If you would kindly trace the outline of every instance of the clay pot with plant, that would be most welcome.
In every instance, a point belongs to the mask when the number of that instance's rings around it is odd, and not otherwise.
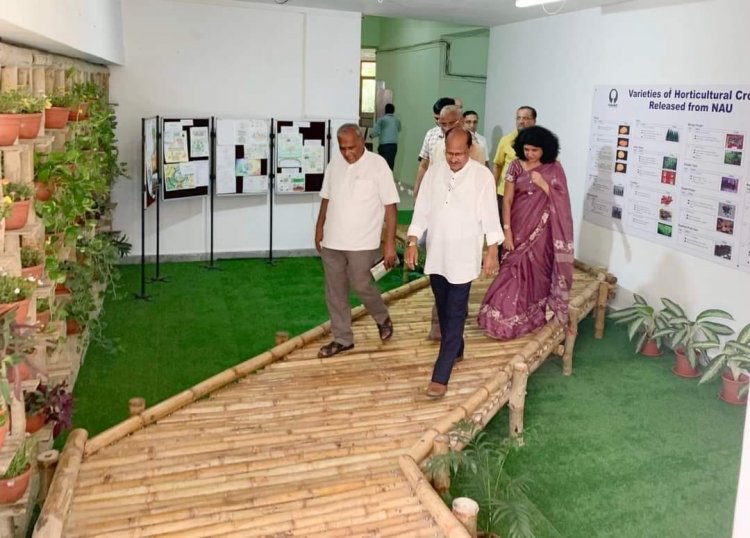
[[[0,311],[5,312],[15,309],[14,319],[16,323],[24,323],[26,319],[28,312],[30,300],[36,288],[36,283],[19,276],[12,276],[4,272],[0,271]]]
[[[7,182],[2,186],[4,195],[9,197],[12,201],[11,211],[5,220],[6,231],[23,228],[27,223],[33,190],[30,184],[11,182]]]
[[[53,423],[53,438],[57,438],[60,434],[72,426],[73,406],[73,397],[67,386],[68,382],[64,381],[51,387],[41,382],[35,390],[27,392],[24,397],[25,406],[27,417],[27,432],[32,433],[48,423]],[[30,428],[29,423],[30,416],[35,418]],[[37,429],[32,431],[33,427]]]
[[[35,455],[35,441],[31,438],[26,438],[22,443],[15,453],[5,472],[0,478],[0,504],[10,504],[19,500],[24,495],[29,484],[32,470],[32,465]]]
[[[723,387],[719,395],[722,400],[735,405],[743,405],[747,403],[748,389],[750,382],[750,323],[741,329],[736,339],[726,341],[720,353],[712,358],[699,383],[702,384],[710,381],[721,375]]]
[[[21,272],[21,276],[28,279],[30,277],[34,278],[37,282],[41,280],[43,275],[45,255],[42,251],[37,248],[28,246],[23,246],[20,253],[22,270]]]
[[[714,320],[719,319],[730,320],[734,319],[730,313],[720,309],[708,309],[699,313],[694,320],[688,318],[683,308],[675,302],[668,299],[662,298],[668,326],[655,332],[655,336],[668,340],[675,353],[675,365],[672,372],[681,377],[697,377],[701,375],[698,364],[708,364],[708,351],[720,347],[720,336],[728,336],[734,333],[733,328]]]
[[[42,123],[42,114],[48,101],[44,96],[35,96],[30,92],[23,90],[17,90],[19,95],[19,139],[35,139],[39,134]]]
[[[634,302],[632,306],[618,310],[609,315],[610,319],[614,319],[616,324],[627,324],[628,336],[631,341],[637,337],[635,351],[647,357],[657,357],[662,355],[662,337],[655,337],[657,331],[668,327],[667,317],[665,315],[665,310],[657,311],[653,306],[649,305],[643,297],[634,293]]]
[[[0,92],[0,146],[12,146],[17,140],[19,135],[20,125],[19,111],[21,106],[19,93],[14,90]]]
[[[39,298],[37,301],[37,314],[36,312],[37,323],[42,330],[49,324],[51,311],[50,308],[49,299],[45,298]]]
[[[66,127],[71,107],[71,95],[59,92],[50,96],[48,100],[49,105],[45,110],[45,129],[62,129]]]

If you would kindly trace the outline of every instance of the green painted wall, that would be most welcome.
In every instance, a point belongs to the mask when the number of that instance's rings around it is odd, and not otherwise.
[[[363,17],[363,47],[378,49],[377,60],[377,78],[384,81],[387,88],[393,90],[396,115],[401,119],[402,128],[394,176],[403,183],[413,185],[417,167],[417,158],[425,132],[435,125],[432,116],[432,104],[441,96],[458,96],[464,100],[464,109],[475,109],[480,115],[480,122],[484,115],[485,91],[484,81],[444,75],[446,44],[430,43],[439,40],[450,42],[450,73],[486,77],[489,34],[487,28],[481,28],[433,22],[375,17]]]

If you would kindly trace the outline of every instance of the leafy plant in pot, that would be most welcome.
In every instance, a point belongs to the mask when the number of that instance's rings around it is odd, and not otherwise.
[[[701,375],[697,367],[699,360],[703,365],[708,363],[707,351],[720,347],[720,336],[729,336],[735,332],[731,327],[712,320],[719,319],[734,320],[730,313],[720,309],[708,309],[699,313],[694,320],[688,318],[683,308],[673,301],[666,298],[662,298],[668,323],[668,327],[656,331],[655,337],[667,338],[675,352],[676,361],[672,371],[677,375],[683,377],[697,377]]]
[[[456,424],[453,434],[458,442],[466,447],[461,451],[450,450],[447,454],[433,455],[426,463],[426,471],[433,473],[449,470],[452,477],[452,490],[460,492],[460,497],[469,497],[478,503],[480,508],[476,525],[482,532],[479,536],[487,537],[500,535],[501,531],[507,529],[503,536],[510,538],[534,538],[532,526],[532,506],[527,497],[528,483],[524,477],[510,477],[503,467],[515,446],[509,439],[502,443],[494,443],[487,440],[483,431],[479,431],[476,424],[467,420],[461,420]],[[447,491],[443,499],[451,506],[453,499]]]
[[[19,92],[13,90],[0,92],[0,146],[9,146],[14,144],[18,138],[20,126],[20,121],[19,114],[21,105]]]
[[[34,96],[31,92],[23,90],[17,90],[19,95],[19,139],[32,139],[37,137],[40,131],[42,120],[42,113],[47,103],[45,96]]]
[[[72,103],[72,95],[59,92],[48,97],[49,105],[45,111],[45,129],[64,129],[67,123],[70,111],[70,107]]]
[[[27,317],[29,306],[29,302],[36,287],[36,283],[28,279],[18,276],[12,276],[0,270],[0,311],[4,312],[15,308],[14,320],[18,323],[23,323]]]
[[[718,376],[722,376],[723,387],[719,396],[723,400],[733,404],[740,405],[747,403],[748,385],[750,381],[750,375],[748,371],[750,367],[750,323],[741,329],[736,339],[726,341],[720,353],[711,359],[709,366],[704,373],[698,384],[702,384],[712,380]]]
[[[5,472],[0,478],[0,504],[8,504],[18,501],[24,494],[28,486],[31,474],[32,464],[34,460],[35,444],[33,439],[27,437],[15,453]]]
[[[634,305],[621,309],[608,315],[618,324],[627,324],[628,330],[628,336],[631,341],[637,336],[636,345],[636,351],[645,356],[654,357],[661,356],[662,337],[655,336],[657,330],[668,328],[668,322],[664,310],[658,311],[652,306],[648,304],[642,296],[634,293]]]
[[[22,272],[21,270],[22,277],[27,278],[32,277],[37,281],[41,280],[43,272],[45,255],[42,251],[37,248],[27,246],[23,246],[20,253]]]
[[[6,230],[13,230],[23,228],[26,224],[28,218],[30,202],[33,192],[31,185],[23,183],[9,182],[3,185],[3,190],[4,194],[10,197],[13,202],[10,215],[7,217],[5,222]]]
[[[27,392],[24,397],[27,417],[27,432],[32,433],[47,423],[54,422],[53,438],[57,438],[60,434],[72,426],[73,404],[73,395],[68,391],[67,382],[64,381],[52,387],[45,384],[39,384],[35,390]],[[29,420],[30,415],[42,418],[36,429],[32,431]]]

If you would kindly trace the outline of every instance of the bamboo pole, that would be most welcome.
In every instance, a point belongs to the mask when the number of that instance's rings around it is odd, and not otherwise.
[[[423,506],[432,516],[447,538],[470,538],[470,534],[454,516],[426,480],[414,459],[407,455],[403,455],[399,457],[399,465],[403,474],[407,479],[416,495]]]
[[[565,335],[565,352],[563,355],[563,375],[568,376],[572,375],[573,365],[573,352],[577,335],[579,319],[579,312],[578,308],[572,307],[569,310],[569,318],[566,337]]]
[[[62,538],[65,520],[73,499],[77,477],[79,472],[88,435],[87,431],[79,428],[72,431],[65,444],[58,468],[51,483],[47,498],[35,527],[34,538]]]
[[[279,345],[289,340],[289,333],[286,331],[277,331],[275,335],[275,345]]]
[[[47,450],[37,455],[37,463],[40,479],[39,494],[38,492],[39,501],[42,505],[46,498],[54,475],[59,458],[59,452],[53,449],[51,450]]]
[[[450,489],[450,468],[446,465],[442,465],[432,473],[431,480],[435,490],[440,494]],[[450,448],[449,444],[451,439],[446,435],[442,434],[436,436],[433,441],[433,457],[443,457],[449,453]]]
[[[604,280],[599,283],[598,291],[598,295],[596,303],[595,326],[595,339],[602,339],[604,335],[606,310],[609,293],[609,284]]]
[[[145,405],[145,399],[141,397],[135,397],[130,399],[128,403],[129,409],[129,416],[133,416],[138,415],[144,411],[146,406]]]
[[[456,518],[466,529],[471,537],[472,538],[477,538],[477,519],[479,511],[479,506],[477,502],[467,497],[458,497],[453,500],[452,505],[452,513]]]
[[[523,436],[523,425],[525,400],[528,376],[528,366],[523,363],[515,363],[514,367],[509,404],[509,426],[510,436],[515,439],[519,446],[524,445]]]

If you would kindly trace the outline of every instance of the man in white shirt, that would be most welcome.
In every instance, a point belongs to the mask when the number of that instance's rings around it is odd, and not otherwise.
[[[464,346],[463,335],[471,283],[482,271],[486,277],[493,275],[498,271],[497,246],[504,239],[494,195],[495,185],[490,169],[469,158],[472,141],[472,134],[460,127],[450,130],[446,135],[446,159],[429,168],[423,179],[422,189],[416,201],[412,221],[407,233],[406,266],[411,269],[416,265],[418,256],[417,239],[427,230],[427,254],[425,266],[435,298],[442,335],[439,352],[426,393],[428,397],[437,398],[444,396],[454,363],[462,359]],[[482,268],[482,250],[485,239],[488,246]]]
[[[349,300],[349,286],[355,291],[377,324],[381,340],[386,341],[393,335],[393,327],[386,305],[372,280],[370,269],[381,256],[380,249],[384,216],[386,229],[382,255],[386,268],[394,267],[397,259],[395,246],[396,208],[399,198],[391,170],[383,157],[366,150],[359,127],[355,124],[344,124],[337,131],[339,150],[343,159],[334,158],[326,169],[320,195],[322,199],[315,232],[315,244],[324,264],[326,283],[326,300],[331,320],[331,329],[334,339],[319,350],[318,357],[330,357],[354,347]]]

